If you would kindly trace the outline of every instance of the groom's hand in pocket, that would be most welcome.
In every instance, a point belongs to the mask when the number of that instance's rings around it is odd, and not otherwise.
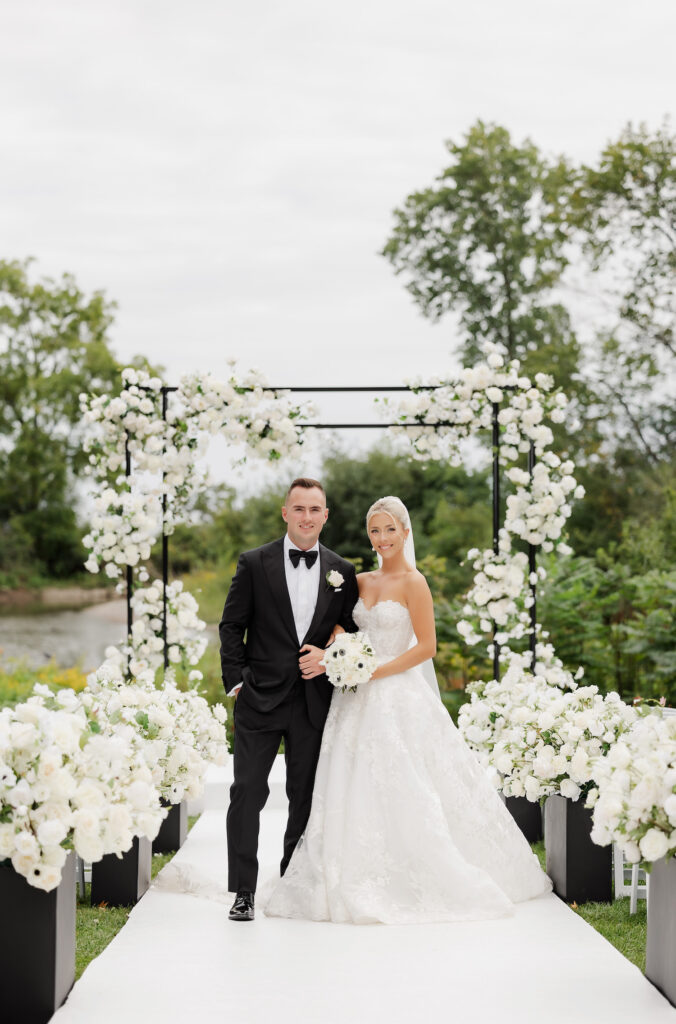
[[[319,664],[325,655],[325,650],[312,645],[306,644],[301,648],[299,662],[301,672],[303,679],[310,679],[323,674],[325,670],[324,666]]]

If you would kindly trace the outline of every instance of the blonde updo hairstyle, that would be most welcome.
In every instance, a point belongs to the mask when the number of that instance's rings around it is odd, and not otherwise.
[[[403,503],[398,497],[389,495],[378,499],[369,509],[366,516],[366,523],[367,531],[371,518],[378,513],[385,513],[402,526],[403,531],[410,530],[410,525],[407,510]]]

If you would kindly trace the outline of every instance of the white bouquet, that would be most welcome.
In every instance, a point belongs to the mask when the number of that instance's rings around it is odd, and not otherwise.
[[[343,691],[348,687],[355,691],[358,685],[368,682],[377,666],[376,656],[367,634],[363,632],[341,633],[327,649],[323,661],[319,663],[325,666],[328,679],[336,687],[341,687]]]
[[[596,763],[594,771],[596,786],[588,795],[587,806],[594,807],[591,839],[600,846],[618,842],[626,859],[632,863],[643,861],[649,863],[676,852],[676,717],[663,718],[659,712],[651,712],[647,716],[638,718],[633,727],[616,742],[606,757]]]

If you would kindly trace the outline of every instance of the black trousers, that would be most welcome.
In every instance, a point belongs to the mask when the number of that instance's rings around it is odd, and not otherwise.
[[[285,744],[286,790],[289,803],[289,812],[280,868],[282,876],[309,819],[315,775],[323,731],[313,726],[308,716],[303,682],[299,680],[289,696],[271,712],[261,713],[250,707],[240,694],[236,701],[234,715],[234,781],[231,787],[227,823],[228,855],[228,889],[233,892],[245,890],[255,892],[258,873],[257,852],[261,811],[269,795],[268,778],[282,738]]]

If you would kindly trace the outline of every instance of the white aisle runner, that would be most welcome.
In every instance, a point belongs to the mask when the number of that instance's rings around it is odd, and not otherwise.
[[[642,974],[554,895],[519,905],[514,918],[474,923],[401,926],[356,926],[268,919],[260,913],[253,923],[230,923],[227,918],[229,899],[222,903],[152,888],[133,910],[124,928],[83,974],[65,1004],[52,1019],[53,1024],[179,1024],[363,1024],[405,1024],[442,1021],[494,1024],[611,1024],[676,1024],[676,1012]],[[226,873],[225,807],[227,782],[223,770],[210,770],[205,810],[172,865],[189,865],[212,884],[223,887]],[[282,766],[274,767],[270,800],[262,819],[260,848],[263,879],[278,865],[285,819]]]

